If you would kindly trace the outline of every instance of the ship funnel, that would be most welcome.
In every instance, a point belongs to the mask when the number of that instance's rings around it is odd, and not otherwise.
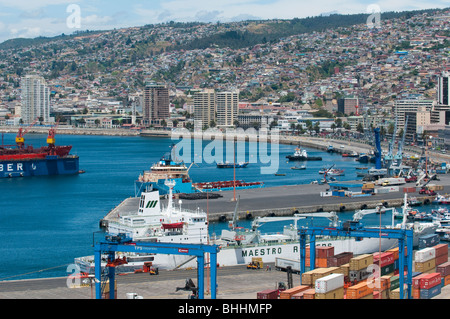
[[[142,192],[140,201],[138,214],[143,215],[159,215],[160,213],[160,204],[159,191],[152,191],[150,192]]]

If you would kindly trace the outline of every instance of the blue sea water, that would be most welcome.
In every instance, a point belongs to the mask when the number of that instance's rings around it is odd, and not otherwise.
[[[14,280],[35,278],[68,276],[67,267],[75,257],[93,254],[93,243],[94,233],[99,231],[99,221],[112,209],[128,197],[135,196],[134,181],[142,171],[147,169],[169,151],[173,142],[171,139],[138,137],[58,135],[57,145],[73,145],[72,153],[80,156],[80,166],[86,173],[74,176],[51,176],[5,179],[0,179],[0,256],[0,280]],[[355,166],[363,166],[351,158],[344,158],[339,155],[308,149],[310,156],[322,156],[324,161],[308,162],[306,170],[290,170],[296,163],[286,161],[285,155],[293,153],[296,145],[279,145],[279,167],[278,172],[287,175],[261,174],[260,167],[268,164],[252,163],[246,168],[237,170],[235,178],[247,181],[263,181],[267,187],[280,185],[303,184],[322,178],[318,171],[324,167],[335,164],[337,168],[345,169],[346,174],[340,180],[356,180]],[[193,165],[190,171],[191,178],[196,182],[226,180],[233,180],[233,169],[217,169],[214,163],[208,164],[204,162]],[[45,135],[27,134],[26,143],[37,147],[45,144]],[[226,227],[226,223],[211,225],[211,232],[219,234],[221,229]],[[4,134],[4,144],[13,144],[15,134]],[[274,225],[266,231],[281,231],[281,225]],[[390,217],[386,215],[383,222],[390,224]],[[258,154],[247,154],[247,159]],[[242,222],[241,226],[248,226],[247,222]],[[378,223],[378,219],[374,218],[374,224]]]

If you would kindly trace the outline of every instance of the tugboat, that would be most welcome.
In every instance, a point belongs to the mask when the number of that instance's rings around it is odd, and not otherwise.
[[[308,156],[308,154],[306,150],[299,147],[297,147],[293,155],[289,155],[285,157],[288,159],[290,160],[288,161],[321,161],[322,159],[322,157],[316,157]]]
[[[43,146],[39,148],[35,148],[31,145],[25,145],[24,136],[33,124],[24,131],[21,127],[16,137],[16,145],[0,145],[0,178],[26,177],[31,176],[64,175],[77,174],[81,172],[79,169],[79,156],[69,154],[72,148],[72,145],[62,146],[55,145],[55,136],[56,130],[54,127],[49,130],[47,141],[48,146]]]

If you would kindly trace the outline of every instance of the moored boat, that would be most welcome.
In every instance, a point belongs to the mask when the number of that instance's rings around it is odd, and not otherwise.
[[[298,146],[295,150],[294,154],[290,155],[287,155],[286,158],[290,161],[321,161],[323,157],[319,157],[309,156],[306,150],[299,147]]]

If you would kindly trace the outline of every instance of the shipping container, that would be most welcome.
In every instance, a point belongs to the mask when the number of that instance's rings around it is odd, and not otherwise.
[[[391,291],[396,289],[398,288],[400,283],[399,278],[399,276],[397,275],[395,276],[391,276],[390,279],[390,289]]]
[[[439,244],[432,247],[435,249],[435,253],[436,257],[444,255],[448,256],[448,244]]]
[[[317,290],[315,294],[315,299],[343,299],[344,297],[344,287],[341,287],[334,290],[324,293],[317,293]]]
[[[291,299],[291,297],[295,294],[305,291],[311,288],[310,286],[304,285],[300,285],[280,292],[280,299]]]
[[[348,263],[347,264],[341,265],[339,268],[342,272],[344,275],[344,276],[348,277],[349,275],[349,269],[350,267]]]
[[[373,255],[371,254],[365,254],[355,257],[352,258],[349,263],[350,265],[350,270],[358,270],[366,268],[370,265],[373,264]]]
[[[430,299],[440,294],[441,292],[441,285],[437,285],[429,289],[420,289],[420,299]]]
[[[316,258],[325,258],[332,257],[334,254],[334,247],[330,246],[320,246],[316,247]]]
[[[435,262],[436,266],[446,263],[448,260],[448,256],[444,255],[440,255],[442,256],[438,256],[435,258]]]
[[[450,284],[450,275],[446,275],[448,276],[443,277],[444,281],[444,286],[446,286]]]
[[[308,285],[312,286],[313,284],[313,274],[321,270],[322,269],[318,268],[303,273],[302,276],[302,284],[304,285]]]
[[[325,294],[329,292],[337,289],[344,286],[344,275],[342,274],[331,274],[324,277],[318,279],[315,283],[315,289],[316,293],[318,293]]]
[[[440,273],[434,273],[430,274],[427,274],[420,279],[420,289],[429,289],[437,285],[440,285],[441,283],[441,277]]]
[[[388,252],[393,253],[394,257],[394,260],[397,260],[399,257],[399,248],[397,248],[399,247],[387,250],[385,251]]]
[[[414,187],[404,187],[403,190],[404,193],[412,193],[416,192],[416,188]]]
[[[436,265],[435,264],[435,259],[433,259],[423,262],[416,262],[414,263],[415,271],[424,272],[428,272],[435,269]]]
[[[394,272],[395,268],[395,263],[391,263],[393,264],[390,264],[380,268],[380,275],[383,276],[391,273]]]
[[[426,235],[419,237],[418,242],[418,248],[421,249],[429,247],[432,247],[434,250],[433,246],[434,246],[440,242],[440,238],[438,234],[430,234]]]
[[[400,288],[396,288],[396,289],[390,291],[389,299],[400,299]],[[407,297],[407,288],[403,289],[403,299],[406,299]]]
[[[278,290],[276,289],[268,289],[257,293],[257,299],[278,299]]]
[[[450,262],[447,262],[436,266],[436,272],[439,272],[441,275],[441,277],[445,277],[449,275],[450,275]]]
[[[353,257],[353,253],[351,252],[345,252],[329,257],[328,258],[328,267],[338,267],[345,264],[349,263],[349,262]]]
[[[435,249],[432,247],[428,247],[430,248],[426,248],[416,251],[414,260],[417,262],[424,262],[435,258],[436,257],[435,253]]]
[[[412,286],[416,289],[420,289],[420,280],[428,274],[421,274],[412,278]]]
[[[321,268],[327,268],[328,266],[327,260],[329,259],[326,258],[316,258],[315,262],[315,266]]]
[[[383,253],[374,253],[373,256],[373,263],[379,266],[380,267],[385,267],[385,266],[393,264],[395,260],[394,255],[393,253],[389,252],[385,252]]]
[[[368,278],[370,274],[371,273],[367,272],[367,269],[361,269],[359,270],[350,270],[349,273],[349,278],[351,282],[355,282],[354,281],[358,282]]]
[[[308,289],[303,292],[303,299],[315,299],[315,289]]]
[[[347,295],[347,299],[359,299],[370,294],[372,294],[373,290],[373,288],[369,286],[367,282],[363,281],[363,282],[357,284],[353,286],[348,287],[346,297]]]

